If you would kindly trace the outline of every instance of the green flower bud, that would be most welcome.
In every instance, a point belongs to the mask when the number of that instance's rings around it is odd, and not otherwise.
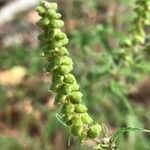
[[[55,62],[53,60],[55,57],[55,50],[53,49],[48,50],[50,51],[45,51],[44,54],[46,55],[44,55],[46,59],[46,61],[51,63],[55,66],[56,66],[57,69],[58,67],[57,63],[56,65]]]
[[[67,56],[63,56],[61,60],[61,64],[66,65],[73,65],[72,59]]]
[[[82,123],[83,125],[83,123],[80,116],[78,115],[73,115],[71,119],[72,123],[73,124],[77,124],[75,123],[80,124]]]
[[[51,49],[50,49],[48,45],[44,45],[41,47],[41,51],[45,54],[47,54],[55,50]]]
[[[71,117],[73,117],[69,114],[70,115],[65,115],[63,118],[63,120],[66,124],[70,126],[72,124]]]
[[[74,82],[71,87],[72,87],[72,91],[77,92],[75,91],[79,91],[79,85],[75,82]]]
[[[62,103],[66,101],[66,95],[64,95],[60,93],[56,95],[55,99],[56,103],[62,102]]]
[[[66,56],[61,57],[61,56],[58,57],[54,56],[50,58],[53,62],[54,60],[54,64],[58,66],[63,65],[73,65],[72,59]]]
[[[72,59],[66,56],[60,57],[58,57],[54,56],[56,57],[52,58],[51,58],[53,62],[54,60],[55,65],[59,66],[62,65],[73,65]]]
[[[83,122],[84,123],[90,124],[93,123],[93,119],[86,113],[85,113],[81,115],[81,119]]]
[[[65,83],[72,84],[75,82],[76,82],[76,80],[74,76],[75,75],[70,74],[66,74],[68,75],[65,75],[64,80]]]
[[[83,123],[81,119],[75,120],[74,121],[72,117],[71,119],[72,123],[73,124],[77,126],[83,126]]]
[[[62,94],[66,95],[71,92],[71,85],[69,84],[64,84],[60,86],[58,90],[58,92],[62,93]]]
[[[74,116],[74,117],[71,118],[72,124],[73,125],[72,128],[72,134],[76,136],[80,136],[83,131],[84,127],[83,129],[84,126],[83,123],[80,118]]]
[[[43,28],[45,28],[50,22],[48,18],[46,17],[43,18],[38,21],[38,25],[42,27]]]
[[[38,15],[43,15],[46,11],[46,9],[42,6],[38,6],[36,9],[36,11],[40,14]]]
[[[56,84],[61,84],[64,78],[61,74],[60,76],[57,72],[55,72],[52,77],[52,82]]]
[[[61,59],[63,58],[55,56],[52,60],[53,62],[54,60],[55,65],[60,66],[61,64]]]
[[[54,28],[62,28],[64,26],[64,22],[61,20],[53,20],[50,22],[50,26]]]
[[[96,124],[92,126],[91,126],[88,131],[87,134],[88,137],[91,138],[96,138],[100,133],[102,129],[101,125],[97,124]]]
[[[73,93],[69,94],[67,98],[71,100],[70,101],[74,104],[78,104],[80,102],[83,95],[81,92],[71,92]]]
[[[62,48],[57,48],[56,50],[57,54],[62,56],[63,55],[69,55],[68,50],[64,47],[60,47]]]
[[[73,70],[73,66],[71,65],[61,65],[58,69],[58,71],[62,74],[67,74]]]
[[[71,104],[67,104],[69,105],[64,105],[62,109],[62,112],[65,114],[70,114],[74,112],[75,106]]]
[[[46,7],[47,5],[48,10],[52,10],[56,11],[58,6],[57,3],[51,3],[45,2]]]
[[[54,40],[56,41],[53,40],[53,43],[51,43],[51,46],[53,48],[60,48],[65,45],[64,40],[59,40],[61,41]],[[52,41],[49,40],[50,42],[52,42]],[[65,41],[68,42],[68,41],[69,40]]]
[[[74,125],[73,124],[72,129],[71,131],[74,136],[81,136],[82,133],[84,128],[83,127],[83,126]]]
[[[59,48],[63,46],[61,42],[54,40],[56,41],[53,41],[52,45],[51,43],[52,47],[57,48],[55,47]]]
[[[69,41],[67,37],[64,38],[64,39],[60,41],[62,45],[63,46],[67,44],[68,44]]]
[[[85,113],[87,110],[86,106],[82,104],[79,104],[75,106],[75,112],[80,113]]]
[[[54,19],[59,19],[61,16],[62,15],[58,13],[57,14],[55,10],[50,10],[50,8],[47,12],[47,16]]]
[[[66,38],[66,34],[65,34],[61,32],[55,35],[55,37],[56,40],[61,40],[65,38]]]

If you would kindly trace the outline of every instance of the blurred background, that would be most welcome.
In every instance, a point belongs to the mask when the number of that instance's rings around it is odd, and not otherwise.
[[[126,87],[126,89],[122,88],[113,78],[112,66],[114,57],[112,52],[119,51],[118,43],[127,38],[128,31],[131,27],[131,22],[135,15],[133,11],[135,0],[75,0],[55,0],[58,4],[60,12],[65,23],[64,30],[70,40],[68,47],[69,51],[74,62],[74,73],[84,95],[83,101],[87,106],[90,113],[98,122],[103,123],[108,127],[110,133],[114,133],[118,128],[126,126],[139,127],[150,129],[150,66],[149,64],[150,52],[148,49],[145,58],[138,67],[141,69],[138,73],[133,70],[128,68],[124,68],[123,72],[128,75],[130,83]],[[0,0],[0,150],[86,150],[90,149],[90,142],[85,146],[80,147],[72,137],[68,147],[69,130],[57,121],[56,116],[57,109],[49,89],[52,77],[44,72],[44,61],[39,48],[39,41],[36,39],[40,31],[35,24],[39,17],[34,9],[38,4],[39,0]],[[150,150],[150,135],[146,134],[132,132],[122,136],[118,142],[121,150]],[[150,40],[150,28],[146,26],[147,36],[147,44]]]

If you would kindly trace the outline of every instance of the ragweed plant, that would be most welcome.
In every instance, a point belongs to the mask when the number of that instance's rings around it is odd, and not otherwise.
[[[134,64],[135,62],[136,57],[140,55],[140,46],[145,43],[145,36],[146,38],[145,30],[145,26],[150,25],[150,0],[137,0],[136,2],[136,6],[134,10],[136,16],[133,20],[132,25],[132,27],[130,31],[129,37],[121,43],[120,47],[122,48],[121,54],[122,53],[124,57],[124,63],[128,64],[126,65]]]
[[[41,49],[46,60],[47,64],[46,71],[52,73],[52,83],[50,88],[55,94],[55,100],[56,104],[61,110],[61,114],[59,118],[63,124],[71,129],[72,135],[78,139],[81,143],[85,143],[89,139],[96,141],[97,145],[94,149],[101,150],[107,149],[112,150],[118,149],[115,144],[116,140],[121,133],[131,130],[137,131],[148,132],[150,131],[140,129],[132,128],[124,128],[119,130],[115,134],[111,136],[106,134],[105,129],[99,124],[93,120],[87,111],[87,107],[82,103],[82,99],[83,95],[77,82],[75,77],[72,73],[73,67],[73,62],[66,47],[69,41],[65,33],[62,32],[61,29],[64,25],[64,23],[61,19],[61,15],[57,11],[57,3],[50,3],[43,1],[36,9],[41,18],[36,24],[43,29],[43,33],[39,35],[39,39],[41,44]],[[114,64],[112,70],[110,68],[110,73],[113,77],[113,86],[115,84],[114,80],[119,81],[123,79],[120,79],[122,68],[127,66],[128,67],[133,65],[136,56],[139,48],[139,45],[144,43],[145,37],[144,26],[149,24],[149,20],[150,16],[149,12],[150,8],[149,6],[150,0],[137,0],[137,6],[135,10],[137,16],[134,20],[134,25],[131,31],[131,36],[122,43],[120,44],[121,52],[115,53]],[[97,140],[102,134],[104,133],[102,140]]]
[[[39,35],[39,39],[41,44],[41,48],[45,57],[47,61],[47,72],[51,72],[52,76],[52,84],[50,88],[51,90],[55,92],[55,101],[57,105],[61,107],[61,111],[62,113],[61,117],[63,122],[69,127],[70,127],[72,135],[73,135],[79,139],[82,143],[86,141],[88,139],[93,139],[99,136],[101,131],[102,131],[102,126],[99,124],[93,121],[93,120],[87,112],[87,107],[83,104],[82,103],[82,97],[83,95],[80,89],[75,77],[71,72],[73,69],[73,64],[72,60],[69,55],[69,53],[66,47],[67,42],[68,44],[68,39],[65,33],[62,32],[60,28],[62,28],[64,24],[64,23],[61,19],[60,20],[61,16],[60,14],[56,12],[57,8],[57,4],[53,3],[41,2],[37,9],[36,9],[41,17],[41,19],[36,23],[43,29],[43,33]]]
[[[113,60],[114,58],[114,63],[118,67],[113,68],[112,73],[114,76],[114,80],[116,80],[119,84],[120,82],[120,86],[124,87],[124,91],[129,92],[126,90],[131,88],[129,87],[132,87],[134,83],[142,77],[144,73],[146,74],[150,73],[150,70],[145,68],[145,66],[149,66],[150,62],[145,59],[145,55],[143,49],[146,45],[146,38],[145,27],[150,25],[150,0],[138,0],[135,2],[135,6],[134,13],[135,11],[135,16],[132,22],[128,37],[125,38],[123,42],[120,42],[119,49],[121,49],[115,52],[114,53]],[[126,95],[127,93],[123,94],[127,99]],[[134,71],[137,74],[133,74]]]

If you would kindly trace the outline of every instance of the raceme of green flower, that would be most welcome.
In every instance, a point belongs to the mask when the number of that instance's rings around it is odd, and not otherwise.
[[[83,142],[87,139],[89,138],[91,139],[95,138],[99,136],[102,129],[101,125],[94,123],[93,119],[91,118],[87,112],[87,110],[86,106],[82,104],[82,98],[83,94],[81,92],[78,84],[75,77],[74,76],[71,72],[73,69],[73,64],[72,60],[69,55],[69,53],[66,47],[64,46],[68,43],[68,39],[65,33],[62,32],[60,28],[64,27],[64,22],[59,18],[61,18],[61,14],[57,13],[57,4],[55,3],[41,2],[39,6],[36,9],[41,18],[37,23],[37,25],[43,29],[43,33],[39,35],[39,39],[41,44],[41,48],[45,57],[47,61],[47,69],[46,67],[47,72],[51,72],[52,76],[52,81],[51,90],[55,92],[56,96],[55,95],[56,104],[62,108],[62,118],[66,125],[70,127],[72,135],[77,136],[80,141]]]
[[[150,0],[136,0],[135,4],[136,4],[134,11],[136,16],[133,20],[132,24],[134,25],[130,31],[130,36],[121,43],[120,46],[122,48],[120,53],[121,53],[122,57],[123,55],[125,65],[130,66],[128,65],[134,64],[134,60],[137,54],[138,56],[140,52],[139,50],[141,49],[139,47],[140,45],[145,43],[145,36],[146,38],[145,30],[145,26],[150,25]]]
[[[133,21],[133,25],[134,25],[132,30],[133,38],[132,40],[133,44],[140,43],[138,44],[143,44],[145,41],[145,31],[144,29],[146,25],[150,25],[150,0],[137,0],[136,3],[136,7],[134,11],[135,11],[136,15],[136,16]]]

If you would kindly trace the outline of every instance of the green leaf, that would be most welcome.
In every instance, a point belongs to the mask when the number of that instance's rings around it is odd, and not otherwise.
[[[61,116],[57,113],[56,114],[56,118],[60,123],[66,127],[68,127],[68,125],[66,125],[63,121]]]
[[[125,127],[120,129],[112,136],[111,141],[111,143],[115,143],[122,134],[126,132],[132,131],[139,132],[143,132],[150,133],[150,130],[145,129],[141,128],[127,127]]]

